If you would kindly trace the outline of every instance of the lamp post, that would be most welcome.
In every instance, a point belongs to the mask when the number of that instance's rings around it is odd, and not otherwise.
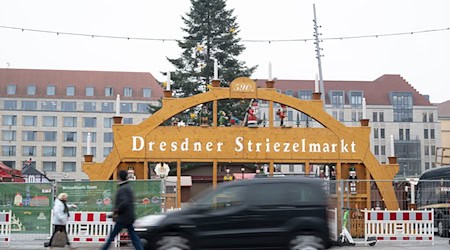
[[[243,166],[241,169],[242,177],[242,181],[244,178],[244,173],[245,169]]]

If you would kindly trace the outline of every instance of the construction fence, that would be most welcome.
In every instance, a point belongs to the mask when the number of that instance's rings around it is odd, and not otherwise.
[[[41,239],[45,239],[50,235],[51,229],[51,212],[55,197],[60,193],[68,193],[69,204],[76,204],[78,207],[71,212],[111,212],[114,202],[115,193],[117,188],[117,181],[77,181],[75,182],[37,183],[0,183],[0,212],[4,211],[6,212],[11,211],[10,217],[11,237],[12,241],[19,240],[23,241]],[[166,209],[165,205],[166,193],[163,180],[139,180],[130,182],[135,195],[135,205],[136,213],[138,217],[151,214],[161,213],[162,210]]]
[[[387,210],[386,203],[388,202],[382,196],[380,191],[375,181],[371,180],[323,180],[323,186],[329,197],[329,204],[330,208],[337,208],[338,228],[342,228],[342,221],[343,215],[346,209],[350,210],[349,220],[347,226],[353,237],[364,238],[366,234],[365,222],[365,209],[369,210],[382,211]],[[441,236],[449,236],[450,224],[450,180],[435,180],[419,181],[416,179],[409,180],[388,180],[380,182],[388,182],[393,188],[396,198],[396,202],[400,211],[415,210],[434,210],[434,231]]]

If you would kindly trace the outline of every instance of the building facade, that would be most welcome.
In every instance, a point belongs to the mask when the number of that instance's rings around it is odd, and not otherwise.
[[[437,105],[439,113],[438,116],[441,123],[441,136],[442,140],[441,147],[439,147],[437,151],[436,164],[440,166],[445,165],[450,165],[450,101],[446,101]]]
[[[410,176],[418,176],[424,171],[436,166],[435,162],[436,148],[441,145],[441,131],[437,107],[431,104],[427,96],[421,94],[403,78],[399,75],[384,75],[373,81],[324,81],[325,93],[321,93],[325,101],[324,108],[329,114],[347,126],[360,126],[360,121],[363,117],[363,97],[366,101],[366,118],[370,120],[371,134],[371,150],[381,163],[386,163],[393,150],[398,158],[400,169],[397,177]],[[315,88],[315,82],[310,80],[275,80],[275,87],[277,91],[303,100],[310,100]],[[312,127],[321,127],[321,125],[300,111],[287,107],[287,114],[283,122],[289,126]],[[289,174],[304,174],[304,166],[300,164],[283,165],[277,165],[281,172]],[[263,123],[269,112],[267,104],[261,100],[259,117]],[[324,171],[327,161],[323,165],[314,167],[313,173],[317,175]],[[280,120],[276,113],[283,107],[275,105],[273,110],[275,119]],[[391,148],[390,135],[394,135],[394,149]],[[263,86],[266,80],[259,80],[258,85]]]
[[[87,136],[89,132],[92,139],[92,153],[95,161],[102,161],[113,148],[113,137],[112,130],[113,118],[116,114],[116,104],[120,104],[120,114],[123,118],[123,124],[137,124],[150,116],[148,109],[149,104],[158,105],[163,92],[157,81],[150,73],[136,72],[117,72],[17,69],[0,69],[0,115],[1,149],[0,161],[13,168],[20,169],[24,166],[31,165],[46,174],[50,179],[63,180],[78,180],[87,179],[87,175],[83,173],[81,167],[87,148]],[[117,95],[120,95],[120,102],[117,102]]]

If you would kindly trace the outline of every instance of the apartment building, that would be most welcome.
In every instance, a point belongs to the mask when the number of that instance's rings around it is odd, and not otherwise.
[[[447,101],[439,104],[436,104],[438,108],[439,114],[438,113],[439,120],[441,123],[441,147],[438,147],[437,153],[436,162],[438,166],[449,165],[450,165],[450,100]]]
[[[360,120],[363,115],[363,97],[367,101],[366,118],[370,120],[371,134],[371,150],[381,163],[386,163],[391,153],[390,140],[390,135],[394,135],[394,150],[400,166],[399,177],[406,176],[417,176],[426,170],[435,167],[435,159],[436,149],[441,143],[441,133],[437,107],[431,104],[427,96],[420,93],[404,79],[399,75],[384,75],[373,81],[324,81],[325,93],[321,93],[325,101],[324,109],[332,116],[347,126],[360,126]],[[275,80],[276,91],[304,100],[310,100],[315,88],[315,82],[310,80]],[[290,126],[307,127],[322,127],[319,123],[301,112],[287,107],[287,121]],[[300,163],[291,165],[281,164],[277,166],[282,173],[300,174],[304,173],[304,165]],[[261,101],[260,107],[260,118],[264,119],[269,117],[268,105]],[[276,104],[273,109],[275,120],[279,119],[275,112],[281,107]],[[258,86],[265,86],[265,80],[258,80]]]
[[[81,165],[86,154],[87,136],[90,132],[92,140],[92,153],[95,161],[101,162],[113,148],[112,117],[116,115],[116,105],[117,95],[120,95],[120,114],[125,124],[137,124],[150,116],[147,108],[149,104],[158,105],[158,100],[163,96],[163,90],[155,79],[150,73],[142,72],[121,72],[15,69],[0,69],[0,118],[1,146],[0,161],[13,168],[20,169],[25,165],[32,165],[47,175],[50,179],[65,180],[78,180],[87,179],[87,175],[82,172]]]

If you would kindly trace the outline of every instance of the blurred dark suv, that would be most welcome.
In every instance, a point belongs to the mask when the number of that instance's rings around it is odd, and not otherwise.
[[[146,249],[225,249],[325,249],[331,247],[327,221],[327,198],[319,182],[306,178],[262,178],[258,179],[235,181],[220,185],[216,189],[206,193],[188,207],[181,210],[162,215],[151,215],[138,219],[135,224],[136,230],[142,239],[146,241],[145,245]]]

